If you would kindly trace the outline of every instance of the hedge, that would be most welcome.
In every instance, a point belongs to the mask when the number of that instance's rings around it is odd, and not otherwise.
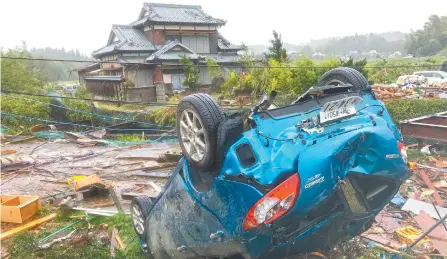
[[[447,99],[401,99],[397,100],[392,100],[384,102],[394,122],[397,123],[400,121],[423,116],[441,112],[447,111]]]

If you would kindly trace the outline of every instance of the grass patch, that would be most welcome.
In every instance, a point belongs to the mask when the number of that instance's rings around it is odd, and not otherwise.
[[[91,258],[106,259],[110,258],[110,249],[109,244],[101,246],[95,242],[88,242],[83,245],[73,245],[69,239],[62,243],[54,244],[50,249],[42,250],[38,250],[38,240],[66,226],[75,220],[59,214],[58,217],[50,224],[45,225],[45,229],[38,232],[26,231],[18,234],[3,244],[9,247],[9,252],[13,258],[37,258],[56,259],[63,258],[78,259]],[[88,221],[94,230],[101,224],[107,224],[109,237],[113,228],[117,228],[119,235],[123,241],[125,248],[121,250],[117,250],[116,258],[142,259],[144,257],[140,249],[138,238],[133,229],[131,219],[129,215],[122,214],[118,214],[110,217],[94,217]],[[67,229],[67,233],[77,228],[75,234],[83,231],[87,231],[89,225],[85,222],[81,222]],[[78,212],[69,215],[80,214]]]
[[[419,149],[407,149],[407,155],[408,161],[412,162],[423,163],[425,162],[426,156],[422,153],[421,153]]]
[[[114,141],[125,142],[144,142],[147,141],[140,136],[142,135],[128,134],[122,134],[117,136],[113,139]]]

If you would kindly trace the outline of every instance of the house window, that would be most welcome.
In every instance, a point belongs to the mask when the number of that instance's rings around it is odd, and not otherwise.
[[[166,41],[173,41],[177,40],[177,41],[181,42],[181,35],[166,35]]]

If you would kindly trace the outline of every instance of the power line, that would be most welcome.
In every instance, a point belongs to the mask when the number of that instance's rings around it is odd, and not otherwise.
[[[106,61],[84,60],[75,60],[61,59],[39,58],[13,57],[1,56],[1,58],[15,60],[41,61],[50,61],[67,62],[88,63],[110,64],[111,63],[115,64],[119,63],[125,65],[162,65],[160,64],[149,63],[139,62],[129,62],[121,63],[117,61]],[[221,65],[207,65],[197,64],[196,67],[218,68],[222,67],[227,68],[264,68],[297,69],[331,69],[336,68],[341,66],[243,66],[242,64],[238,66],[234,65]],[[344,67],[359,68],[407,68],[430,67],[441,67],[443,64],[423,64],[419,65],[394,65],[372,66],[346,66]],[[169,67],[184,67],[189,65],[177,64],[170,64]]]
[[[84,98],[65,96],[52,96],[27,92],[17,91],[6,89],[1,89],[1,92],[8,93],[9,93],[32,96],[47,97],[51,97],[65,99],[71,99],[89,101],[102,102],[106,102],[124,104],[138,104],[152,106],[153,106],[176,107],[177,105],[176,104],[162,103],[151,102],[127,101],[111,100],[107,100],[88,98]]]
[[[34,96],[52,98],[70,99],[79,100],[89,101],[100,102],[119,103],[120,104],[135,104],[152,106],[157,107],[177,107],[177,104],[165,103],[150,102],[136,101],[131,101],[109,100],[98,99],[86,98],[82,98],[66,96],[48,96],[50,95],[32,93],[28,92],[17,91],[1,88],[1,92],[5,93],[9,93],[21,95]],[[250,106],[242,106],[238,105],[236,106],[227,106],[221,107],[225,110],[229,110],[243,108],[252,107]]]

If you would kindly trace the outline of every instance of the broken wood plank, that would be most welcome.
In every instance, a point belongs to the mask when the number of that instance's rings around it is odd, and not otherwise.
[[[398,249],[401,245],[401,244],[395,241],[381,236],[381,235],[369,233],[365,233],[361,234],[361,238],[362,237],[369,240],[379,243],[385,246],[389,247],[393,249]]]
[[[116,174],[120,174],[128,172],[136,171],[140,170],[145,171],[150,171],[164,169],[176,167],[177,163],[165,163],[163,164],[155,165],[151,166],[136,168],[124,170],[113,172],[101,174],[103,176],[107,176]]]
[[[156,191],[158,192],[156,193],[160,193],[161,191],[161,189],[158,185],[151,181],[148,182],[151,187]]]
[[[16,150],[14,149],[7,149],[5,150],[1,150],[1,155],[6,155],[16,153]]]
[[[112,232],[110,248],[110,254],[112,258],[115,258],[116,254],[117,243],[116,236],[118,232],[119,231],[115,228],[113,228]]]
[[[0,234],[0,240],[3,240],[13,236],[20,232],[24,231],[42,224],[55,218],[58,215],[55,213],[49,215],[44,217],[30,222],[13,229],[6,232]]]
[[[442,198],[440,196],[436,189],[431,182],[429,178],[423,170],[418,170],[418,173],[426,185],[430,190],[434,190],[433,197],[434,198],[437,205],[442,206],[443,206],[444,202]]]
[[[141,186],[135,189],[135,192],[139,192],[143,190],[143,189],[147,187],[144,185],[142,186]]]
[[[148,177],[155,178],[159,178],[168,179],[171,175],[173,173],[169,172],[137,172],[129,175],[130,176]],[[172,168],[174,168],[173,166]]]
[[[119,235],[119,233],[117,232],[115,237],[117,242],[119,246],[117,246],[121,249],[125,249],[123,248],[125,247],[123,242]]]
[[[8,176],[4,178],[2,178],[0,186],[1,186],[5,183],[13,179],[20,174],[16,173],[13,173],[13,174]]]
[[[37,138],[35,137],[27,137],[25,138],[18,139],[16,140],[12,140],[5,143],[4,144],[4,145],[13,144],[21,143],[26,142]]]
[[[112,198],[115,205],[119,212],[123,212],[123,209],[120,202],[118,197],[115,192],[114,187],[113,185],[109,187],[109,192]]]
[[[127,193],[121,193],[121,198],[124,200],[131,200],[136,197],[142,196],[146,196],[154,199],[158,196],[157,194],[149,193],[133,193],[129,192]]]

